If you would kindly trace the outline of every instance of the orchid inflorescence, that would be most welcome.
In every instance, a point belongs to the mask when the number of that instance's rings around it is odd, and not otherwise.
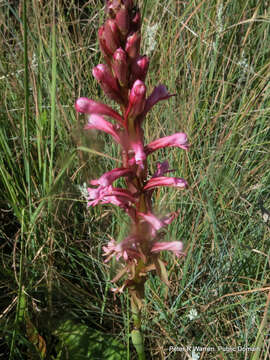
[[[168,282],[164,263],[160,260],[159,253],[164,250],[170,250],[178,257],[182,255],[183,245],[181,241],[161,242],[163,234],[159,231],[168,225],[179,215],[178,211],[159,218],[153,213],[152,198],[155,189],[162,186],[173,187],[183,189],[187,187],[187,183],[183,178],[164,176],[174,170],[169,168],[168,161],[158,162],[156,172],[149,178],[147,160],[153,152],[166,147],[176,147],[187,150],[189,146],[186,134],[181,132],[152,141],[148,145],[144,145],[144,132],[142,126],[147,114],[156,103],[162,100],[168,99],[174,94],[169,94],[165,86],[161,84],[155,87],[151,94],[147,98],[145,80],[149,65],[149,57],[140,54],[141,32],[141,19],[140,12],[132,0],[107,0],[106,5],[107,20],[100,28],[98,32],[99,45],[106,64],[100,64],[95,67],[92,72],[107,97],[116,102],[119,106],[121,113],[104,104],[85,97],[78,98],[75,105],[77,112],[88,114],[88,121],[85,130],[95,129],[108,133],[121,148],[122,166],[105,173],[98,179],[89,181],[92,186],[88,188],[88,206],[93,206],[110,203],[119,207],[128,214],[131,220],[131,228],[129,236],[119,243],[112,239],[103,248],[106,263],[114,256],[118,260],[122,259],[125,265],[112,281],[115,282],[126,275],[125,283],[114,292],[122,292],[127,286],[131,295],[132,309],[139,314],[141,308],[147,271],[155,270],[164,282]],[[114,187],[113,183],[120,178],[125,178],[126,188]],[[140,320],[138,316],[135,320],[135,327],[140,328]],[[114,123],[108,121],[107,117],[113,119]]]

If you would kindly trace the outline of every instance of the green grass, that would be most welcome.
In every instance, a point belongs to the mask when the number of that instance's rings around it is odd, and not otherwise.
[[[262,220],[258,203],[261,197],[266,208],[270,208],[270,151],[270,113],[269,60],[270,12],[267,2],[251,0],[168,1],[164,2],[149,0],[139,2],[144,12],[143,37],[147,32],[147,26],[158,25],[147,81],[148,93],[159,83],[164,83],[176,96],[155,106],[144,125],[147,142],[178,131],[186,131],[192,145],[188,154],[178,149],[162,150],[151,155],[149,169],[153,173],[156,161],[168,159],[176,174],[188,180],[190,189],[180,192],[168,189],[157,192],[156,214],[177,210],[181,211],[178,221],[169,226],[166,238],[185,242],[186,257],[179,261],[166,254],[162,255],[168,264],[171,286],[166,300],[164,285],[152,274],[147,282],[143,326],[149,359],[191,359],[189,346],[214,348],[213,352],[195,350],[202,359],[268,359],[270,354],[269,344],[270,328],[269,318],[270,262],[269,225]],[[1,102],[0,109],[0,233],[1,237],[0,296],[0,359],[39,359],[45,342],[47,359],[56,359],[59,340],[55,334],[62,317],[124,340],[128,359],[136,358],[129,344],[129,305],[126,295],[118,296],[115,301],[109,289],[118,264],[114,262],[111,267],[103,263],[102,248],[109,236],[122,239],[128,231],[127,220],[118,209],[106,205],[89,209],[77,186],[100,176],[106,170],[114,168],[119,155],[119,148],[102,134],[93,135],[83,132],[84,118],[76,114],[73,105],[79,95],[108,102],[90,73],[93,67],[102,61],[97,42],[97,31],[104,18],[102,1],[60,1],[3,1],[0,8],[1,30],[0,79]],[[226,349],[259,347],[256,352],[245,350],[230,353]],[[184,352],[169,351],[170,346],[184,348]],[[190,321],[189,312],[196,309],[198,315]],[[143,41],[143,52],[147,52],[147,44]]]

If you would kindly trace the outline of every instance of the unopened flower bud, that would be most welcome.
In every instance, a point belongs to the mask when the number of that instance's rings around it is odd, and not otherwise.
[[[115,20],[117,26],[120,32],[123,36],[126,36],[129,31],[130,26],[130,22],[129,13],[127,8],[122,8],[117,12]]]
[[[131,71],[132,69],[132,78],[134,82],[137,78],[138,79],[142,81],[146,81],[145,80],[149,65],[149,58],[146,56],[139,56],[132,64]]]
[[[112,99],[121,104],[123,103],[123,100],[117,82],[106,65],[102,64],[98,64],[92,71],[93,75],[99,83],[105,94]]]
[[[133,0],[107,0],[106,9],[106,10],[108,14],[111,18],[115,18],[115,16],[119,10],[123,7],[127,9],[129,12],[133,7],[134,5]]]
[[[120,46],[120,42],[118,28],[114,20],[110,19],[108,19],[105,24],[104,31],[104,38],[106,46],[112,53]]]
[[[98,31],[98,38],[100,46],[101,51],[104,58],[106,62],[109,66],[111,65],[111,61],[110,59],[112,55],[112,53],[106,45],[105,36],[105,27],[103,26],[101,26]]]
[[[120,9],[121,5],[121,0],[107,0],[106,7],[106,11],[111,18],[114,18],[117,11]]]
[[[146,88],[145,84],[140,80],[136,80],[130,92],[129,98],[128,115],[130,117],[135,117],[143,112],[145,106]]]
[[[131,30],[135,32],[139,30],[141,25],[141,18],[139,10],[135,15],[131,21],[131,26],[130,24]]]
[[[127,38],[125,50],[128,54],[131,59],[134,59],[139,56],[140,46],[141,37],[139,32],[136,32],[132,34]]]
[[[112,66],[113,71],[118,80],[120,85],[122,86],[126,86],[128,82],[128,67],[127,56],[125,52],[122,48],[118,48],[114,53],[113,57]]]

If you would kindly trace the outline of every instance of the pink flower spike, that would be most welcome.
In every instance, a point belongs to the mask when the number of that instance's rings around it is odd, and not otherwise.
[[[144,187],[144,190],[149,190],[156,187],[161,186],[176,187],[181,188],[185,188],[188,186],[187,182],[183,179],[182,178],[170,177],[165,177],[161,176],[163,177],[154,177],[150,179]]]
[[[162,251],[171,251],[178,257],[180,257],[182,255],[184,255],[182,251],[183,247],[183,243],[180,241],[174,241],[172,242],[158,242],[154,243],[152,248],[151,251],[152,253],[156,253]]]
[[[94,114],[93,114],[89,116],[89,117],[87,125],[85,125],[84,129],[87,130],[94,129],[103,131],[109,134],[114,138],[117,143],[120,143],[120,138],[117,132],[117,131],[113,125],[107,121],[101,116]]]
[[[181,148],[185,150],[186,150],[190,147],[189,146],[186,133],[179,132],[172,135],[161,138],[158,139],[152,142],[145,147],[145,151],[148,155],[149,154],[158,149],[172,146]]]
[[[93,114],[110,116],[116,120],[123,126],[123,120],[119,113],[115,111],[110,107],[102,103],[98,102],[97,102],[86,97],[80,97],[76,102],[75,104],[75,108],[77,112],[84,113],[89,115]]]
[[[123,168],[116,168],[102,175],[99,179],[90,181],[91,185],[97,185],[106,186],[111,185],[114,181],[120,177],[129,175],[132,171],[131,169]]]

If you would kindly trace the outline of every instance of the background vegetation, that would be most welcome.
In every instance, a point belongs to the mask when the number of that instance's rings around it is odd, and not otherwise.
[[[259,204],[260,199],[266,209],[270,207],[270,173],[269,169],[270,117],[270,9],[268,1],[248,0],[226,0],[158,1],[139,1],[143,14],[143,49],[151,58],[147,85],[150,92],[157,83],[164,83],[176,96],[157,105],[145,123],[145,138],[150,140],[179,131],[187,132],[192,146],[187,154],[178,149],[166,149],[153,155],[149,171],[154,172],[156,161],[168,159],[172,168],[190,183],[189,191],[164,190],[157,192],[156,214],[181,209],[181,216],[168,229],[167,239],[184,241],[187,256],[180,261],[166,254],[171,283],[168,298],[164,298],[165,286],[153,276],[148,281],[143,325],[149,359],[268,359],[270,354],[269,344],[270,258],[269,222],[262,220]],[[97,42],[97,31],[104,18],[104,1],[31,0],[27,1],[3,0],[0,5],[1,27],[0,78],[0,216],[1,232],[0,299],[1,359],[66,359],[114,359],[101,352],[110,347],[113,338],[123,344],[124,352],[120,359],[133,359],[134,355],[129,345],[129,305],[126,295],[113,298],[110,280],[119,264],[105,265],[102,259],[102,248],[110,235],[120,240],[128,230],[127,218],[115,208],[103,206],[87,209],[84,195],[85,183],[114,167],[120,151],[104,134],[90,134],[83,131],[85,119],[74,112],[74,100],[80,96],[106,100],[91,73],[92,67],[102,62]],[[101,354],[93,355],[87,346],[80,352],[95,330],[100,331]],[[170,350],[170,345],[185,348],[182,352]],[[75,336],[66,338],[62,331]],[[228,349],[241,347],[237,353]],[[212,350],[192,348],[196,346]]]

